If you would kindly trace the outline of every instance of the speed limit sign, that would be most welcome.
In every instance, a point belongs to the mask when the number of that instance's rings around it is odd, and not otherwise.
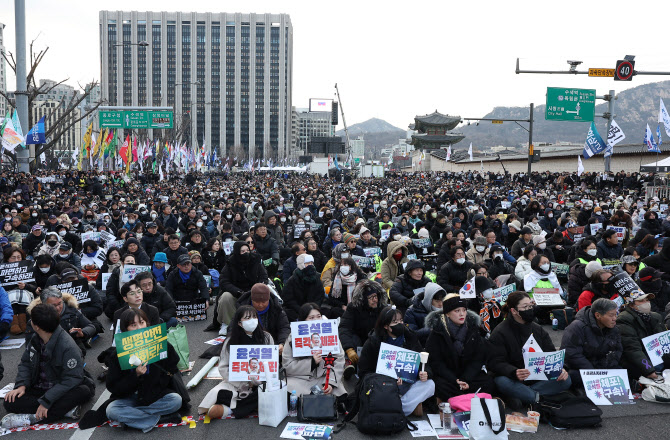
[[[616,64],[614,79],[616,81],[631,81],[634,73],[634,65],[635,61],[622,60],[618,60]]]

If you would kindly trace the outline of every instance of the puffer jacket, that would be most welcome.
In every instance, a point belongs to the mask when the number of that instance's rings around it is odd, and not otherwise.
[[[288,337],[291,331],[288,318],[277,298],[275,294],[270,294],[269,308],[264,314],[258,314],[258,320],[264,331],[268,332],[278,344],[282,344]],[[237,308],[244,305],[252,305],[251,296],[250,291],[242,295],[238,300],[236,304]]]
[[[356,346],[362,346],[367,339],[377,320],[382,309],[386,306],[387,300],[387,296],[380,284],[370,280],[364,280],[355,287],[352,296],[352,301],[348,306],[341,320],[339,328],[341,342],[345,351],[350,348],[356,350]],[[376,309],[371,309],[368,305],[367,297],[366,293],[370,290],[374,291],[378,296],[379,300]]]
[[[250,253],[251,257],[247,263],[243,263],[239,256],[240,248],[246,244],[243,242],[235,242],[234,249],[229,262],[225,265],[220,275],[219,284],[221,292],[229,292],[238,299],[242,293],[250,291],[252,286],[257,283],[265,283],[268,278],[267,271],[260,260],[260,256],[254,252]]]
[[[80,328],[85,337],[75,340],[83,351],[81,340],[86,340],[96,335],[97,331],[94,325],[80,310],[77,301],[73,295],[67,293],[62,295],[63,307],[60,318],[60,325],[68,334],[72,328]],[[29,314],[36,305],[41,304],[41,299],[36,297],[25,310]],[[33,333],[32,326],[28,325],[26,332],[26,340],[29,340]]]
[[[652,267],[666,274],[670,274],[670,240],[664,240],[662,251],[657,254],[646,257],[642,261],[646,266]],[[663,278],[667,280],[666,276]]]
[[[440,268],[437,279],[437,283],[448,293],[458,293],[459,291],[464,285],[468,278],[468,273],[474,264],[466,260],[460,267],[452,258]]]
[[[400,272],[399,265],[408,262],[407,255],[407,248],[397,241],[393,241],[388,244],[387,252],[387,256],[382,263],[380,271],[382,282],[382,287],[387,290],[391,288],[399,273]],[[392,255],[401,249],[403,254],[400,261],[396,262]]]
[[[646,376],[654,372],[654,368],[641,341],[644,338],[666,330],[661,314],[651,312],[651,318],[649,323],[645,323],[636,311],[628,306],[617,318],[617,326],[620,330],[623,349],[623,355],[621,359],[621,363],[622,367],[627,369],[630,377],[637,378],[641,376]]]
[[[415,296],[423,293],[426,285],[431,281],[424,275],[421,280],[417,281],[410,277],[408,273],[404,274],[399,276],[393,284],[389,293],[392,303],[403,313],[412,305],[413,299]],[[410,267],[408,262],[408,267]]]
[[[579,311],[574,320],[564,331],[560,348],[565,350],[565,361],[566,369],[576,370],[581,369],[613,369],[620,368],[620,362],[623,350],[620,331],[617,326],[612,329],[599,327],[589,305]]]
[[[283,307],[290,321],[298,321],[298,315],[300,307],[304,304],[311,302],[321,305],[325,297],[325,291],[323,285],[319,279],[319,275],[314,269],[314,274],[310,277],[305,274],[303,270],[297,268],[286,282],[282,290],[281,295],[284,301]]]

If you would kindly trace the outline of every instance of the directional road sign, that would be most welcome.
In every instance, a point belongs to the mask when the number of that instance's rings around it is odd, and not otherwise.
[[[594,120],[595,110],[596,93],[595,89],[557,88],[547,87],[545,118],[547,120],[552,120],[582,122],[589,122]]]

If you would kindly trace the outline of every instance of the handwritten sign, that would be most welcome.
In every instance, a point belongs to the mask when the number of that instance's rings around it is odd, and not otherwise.
[[[597,405],[605,405],[628,404],[634,403],[630,400],[631,393],[627,371],[624,369],[614,369],[612,370],[580,370],[580,373],[586,394],[593,403]]]
[[[651,365],[656,366],[663,365],[662,355],[670,353],[670,331],[660,332],[642,339],[642,343],[644,346],[651,361]]]
[[[186,301],[176,301],[175,303],[177,307],[176,313],[176,317],[179,322],[189,322],[207,320],[206,309],[206,299],[198,299],[200,300]]]
[[[370,247],[368,248],[364,248],[363,250],[365,254],[366,257],[374,257],[382,254],[382,251],[380,247]]]
[[[329,353],[340,354],[340,346],[338,328],[338,320],[316,320],[312,321],[291,322],[291,329],[293,352],[293,356],[298,357],[311,356],[315,354],[327,355]]]
[[[563,369],[565,354],[565,350],[559,350],[561,351],[536,353],[530,352],[524,354],[525,368],[530,371],[530,376],[525,380],[556,380],[560,375]]]
[[[17,262],[0,264],[0,286],[6,286],[21,283],[26,283],[35,281],[34,274],[34,261],[27,260]]]
[[[516,290],[516,284],[512,282],[512,284],[501,287],[493,290],[493,297],[500,305],[504,305],[509,295]]]
[[[425,249],[429,248],[432,244],[431,239],[429,238],[423,238],[419,239],[412,239],[412,242],[415,248],[424,249]]]
[[[62,294],[66,293],[72,295],[76,299],[79,304],[90,302],[92,300],[89,296],[88,280],[84,278],[68,282],[59,284],[55,286]]]
[[[120,365],[122,370],[127,370],[135,367],[129,363],[130,358],[133,354],[140,359],[142,363],[150,364],[167,358],[167,335],[165,323],[142,329],[114,334],[114,340]]]
[[[618,241],[621,242],[625,239],[626,233],[626,227],[620,226],[616,226],[609,225],[606,229],[610,230],[610,229],[615,231],[617,235]]]
[[[123,266],[122,271],[121,279],[121,283],[125,283],[135,278],[136,275],[142,272],[148,272],[151,270],[151,266],[135,265],[127,265],[129,264]]]
[[[418,352],[413,351],[398,347],[385,343],[381,343],[377,362],[376,373],[386,375],[396,379],[400,378],[405,382],[411,384],[415,383],[417,379],[419,371],[420,357]]]
[[[273,379],[278,379],[278,370],[279,358],[277,345],[230,345],[229,375],[229,381],[233,382],[238,381],[248,381],[253,380],[262,381],[266,381],[265,363],[267,363],[269,368],[269,373]]]
[[[555,273],[557,277],[567,277],[569,273],[569,265],[567,264],[561,264],[551,262],[551,271]]]

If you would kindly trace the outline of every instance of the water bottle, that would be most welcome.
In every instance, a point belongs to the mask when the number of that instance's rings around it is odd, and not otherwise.
[[[558,329],[558,319],[554,317],[552,320],[552,330],[557,331]]]
[[[290,403],[289,416],[292,417],[297,417],[297,413],[298,397],[295,389],[291,393],[290,399]]]

